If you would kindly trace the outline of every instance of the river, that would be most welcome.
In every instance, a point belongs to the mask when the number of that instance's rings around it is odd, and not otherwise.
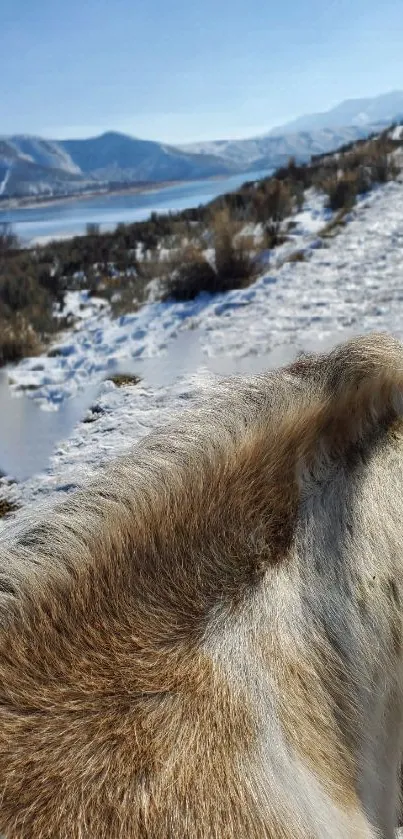
[[[219,195],[236,189],[247,180],[257,180],[269,175],[270,170],[239,174],[225,178],[217,178],[187,182],[139,193],[104,195],[89,198],[69,199],[36,207],[5,210],[0,210],[0,223],[9,222],[22,242],[26,244],[77,235],[85,233],[87,225],[93,223],[99,224],[101,232],[112,229],[120,222],[128,223],[144,220],[153,212],[177,211],[205,204]]]

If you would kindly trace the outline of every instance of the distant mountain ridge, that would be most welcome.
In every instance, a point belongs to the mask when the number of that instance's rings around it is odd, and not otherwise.
[[[0,138],[0,195],[8,196],[69,194],[114,183],[139,183],[189,179],[231,174],[235,169],[231,164],[209,155],[199,155],[152,141],[144,141],[114,132],[108,132],[98,137],[80,140],[55,141],[24,135]]]
[[[120,184],[126,185],[180,181],[224,175],[270,169],[283,164],[292,156],[301,162],[308,161],[312,155],[334,151],[339,146],[367,136],[400,119],[403,114],[403,92],[397,91],[370,99],[348,100],[324,113],[303,116],[262,136],[241,140],[221,140],[176,146],[134,138],[111,130],[95,138],[55,141],[27,135],[0,137],[0,198],[70,195],[86,191],[104,190]]]
[[[244,140],[222,140],[188,144],[180,147],[188,151],[217,155],[238,165],[245,165],[260,168],[261,162],[271,155],[275,165],[279,165],[283,156],[294,156],[302,161],[317,153],[324,153],[335,150],[338,146],[367,136],[371,133],[379,131],[396,121],[403,119],[403,91],[395,91],[371,98],[346,100],[328,111],[305,115],[271,130],[262,136]]]
[[[380,125],[368,127],[352,126],[335,130],[325,129],[297,132],[280,135],[266,135],[244,140],[225,140],[198,143],[180,147],[185,150],[218,157],[227,162],[231,162],[239,171],[251,169],[263,169],[268,167],[281,165],[291,157],[295,157],[301,162],[308,161],[312,155],[334,151],[337,147],[366,137],[373,130],[379,130]]]
[[[388,125],[403,117],[403,91],[393,91],[371,98],[349,99],[324,112],[308,114],[271,130],[270,135],[286,134],[304,131],[311,131],[321,129],[335,129],[345,126],[358,126],[363,127],[382,123]]]

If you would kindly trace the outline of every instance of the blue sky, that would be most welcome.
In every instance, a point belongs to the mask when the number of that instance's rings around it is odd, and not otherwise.
[[[141,137],[171,142],[246,136],[262,132],[303,113],[326,109],[346,98],[369,96],[403,87],[403,0],[245,0],[67,0],[0,0],[1,47],[0,52],[0,134],[35,133],[53,138],[90,136],[112,128]]]

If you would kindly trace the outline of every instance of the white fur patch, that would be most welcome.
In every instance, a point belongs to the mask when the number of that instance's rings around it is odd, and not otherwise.
[[[258,747],[254,755],[246,755],[241,759],[240,774],[262,815],[266,815],[269,828],[274,814],[277,822],[283,823],[291,839],[295,835],[305,835],[311,839],[376,839],[377,831],[371,827],[362,812],[346,812],[333,802],[320,781],[302,761],[286,738],[280,722],[277,707],[276,688],[265,663],[259,656],[258,637],[272,625],[288,634],[298,628],[300,621],[298,597],[279,572],[268,572],[266,583],[252,597],[250,602],[236,619],[228,619],[220,625],[213,620],[203,650],[212,660],[232,688],[238,701],[245,701],[254,713],[258,732]],[[295,629],[290,628],[290,614]]]

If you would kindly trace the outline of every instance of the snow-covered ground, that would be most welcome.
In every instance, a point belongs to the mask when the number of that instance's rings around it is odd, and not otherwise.
[[[290,241],[266,255],[270,272],[249,288],[214,296],[201,294],[196,301],[172,304],[154,302],[144,306],[136,313],[122,316],[112,321],[101,300],[88,298],[86,292],[71,292],[67,293],[63,315],[74,314],[78,319],[75,328],[52,349],[51,356],[42,356],[24,360],[12,370],[11,378],[14,391],[29,388],[29,396],[39,402],[46,410],[57,408],[64,399],[75,395],[79,389],[104,377],[105,372],[114,368],[124,358],[140,359],[153,357],[167,351],[167,345],[182,330],[197,326],[203,330],[202,343],[205,355],[215,355],[222,352],[239,355],[267,351],[277,344],[289,339],[281,321],[276,327],[276,312],[266,302],[274,296],[272,287],[280,278],[279,267],[293,251],[306,248],[308,253],[319,244],[317,234],[329,218],[329,211],[324,209],[324,197],[310,190],[303,208],[293,219],[294,226],[290,235]],[[252,319],[259,311],[259,319],[263,321],[264,337],[256,347],[256,337],[251,331],[248,346],[243,346],[246,335],[230,335],[231,325],[227,316],[247,307]],[[284,268],[281,274],[281,287],[285,290],[289,283],[295,284],[294,269],[290,268],[286,280]],[[221,336],[222,325],[226,330]]]
[[[348,335],[373,330],[388,330],[403,338],[403,184],[394,182],[375,190],[359,202],[345,225],[333,239],[322,239],[319,234],[327,219],[322,199],[310,192],[302,212],[294,219],[293,240],[274,252],[264,274],[250,287],[214,297],[205,295],[192,302],[178,304],[150,303],[134,314],[113,321],[96,301],[88,309],[83,299],[82,318],[74,330],[58,346],[58,354],[24,361],[12,370],[13,388],[36,385],[29,395],[43,406],[55,408],[79,389],[104,378],[106,371],[124,359],[144,359],[169,355],[175,338],[186,330],[197,330],[198,350],[176,379],[152,384],[146,379],[135,387],[118,388],[108,381],[102,384],[96,405],[87,418],[93,421],[77,425],[71,438],[57,446],[46,473],[7,488],[7,497],[23,503],[76,486],[104,461],[122,451],[154,427],[164,423],[174,410],[179,410],[200,393],[219,357],[231,358],[234,369],[256,369],[256,360],[278,347],[286,360],[300,350],[327,346]],[[305,261],[284,262],[293,250],[305,251]],[[78,298],[70,298],[70,304],[77,306]]]

